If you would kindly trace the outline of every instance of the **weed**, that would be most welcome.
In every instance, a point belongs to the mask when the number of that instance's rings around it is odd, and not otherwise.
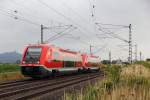
[[[94,85],[95,86],[90,85],[83,91],[78,92],[73,94],[67,94],[69,93],[64,94],[67,96],[63,99],[72,100],[150,100],[150,82],[149,78],[145,72],[147,73],[146,69],[145,68],[141,66],[142,73],[140,75],[136,74],[138,73],[139,65],[135,67],[130,65],[126,66],[122,68],[120,66],[116,65],[111,65],[113,66],[105,67],[104,71],[105,69],[106,73],[106,79],[103,80]],[[150,68],[146,65],[147,66],[146,68]],[[130,74],[130,75],[127,74],[131,73]],[[127,72],[128,71],[130,72]],[[135,74],[132,74],[133,73]]]

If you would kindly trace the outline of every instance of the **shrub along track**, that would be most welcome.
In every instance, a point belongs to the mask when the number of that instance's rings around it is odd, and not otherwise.
[[[83,82],[87,82],[94,79],[101,78],[102,78],[103,74],[102,72],[95,72],[97,73],[92,73],[76,75],[67,76],[62,78],[47,79],[39,80],[27,80],[15,82],[6,84],[0,84],[0,99],[9,100],[18,100],[33,99],[42,96],[42,95],[47,93],[49,94],[57,91],[62,90],[67,87],[72,86],[79,84]]]

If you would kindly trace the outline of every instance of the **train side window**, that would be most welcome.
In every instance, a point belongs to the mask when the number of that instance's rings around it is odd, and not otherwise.
[[[64,63],[64,67],[75,67],[75,62],[73,61],[65,61]]]
[[[64,59],[64,67],[75,67],[75,58],[70,56],[65,56]]]
[[[59,53],[58,52],[54,52],[53,54],[54,60],[59,60]]]

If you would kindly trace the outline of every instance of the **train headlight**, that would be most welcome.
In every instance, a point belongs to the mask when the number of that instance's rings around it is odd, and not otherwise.
[[[38,64],[41,62],[37,61],[37,65]]]
[[[25,64],[27,62],[24,61],[21,63]]]

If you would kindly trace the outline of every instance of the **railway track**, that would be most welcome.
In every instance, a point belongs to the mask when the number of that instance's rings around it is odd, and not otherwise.
[[[24,82],[19,81],[19,83],[15,82],[11,84],[0,84],[0,99],[3,100],[21,100],[32,99],[47,93],[52,93],[54,91],[62,89],[65,87],[66,87],[77,84],[82,82],[89,81],[93,79],[101,77],[104,74],[103,73],[99,73],[94,73],[84,74],[72,76],[68,76],[61,78],[57,78],[49,80],[47,79],[42,80],[26,81],[22,81]]]
[[[0,89],[7,87],[10,87],[15,85],[19,85],[31,82],[32,81],[34,80],[32,79],[27,79],[23,80],[18,80],[12,81],[1,83],[0,84]]]

